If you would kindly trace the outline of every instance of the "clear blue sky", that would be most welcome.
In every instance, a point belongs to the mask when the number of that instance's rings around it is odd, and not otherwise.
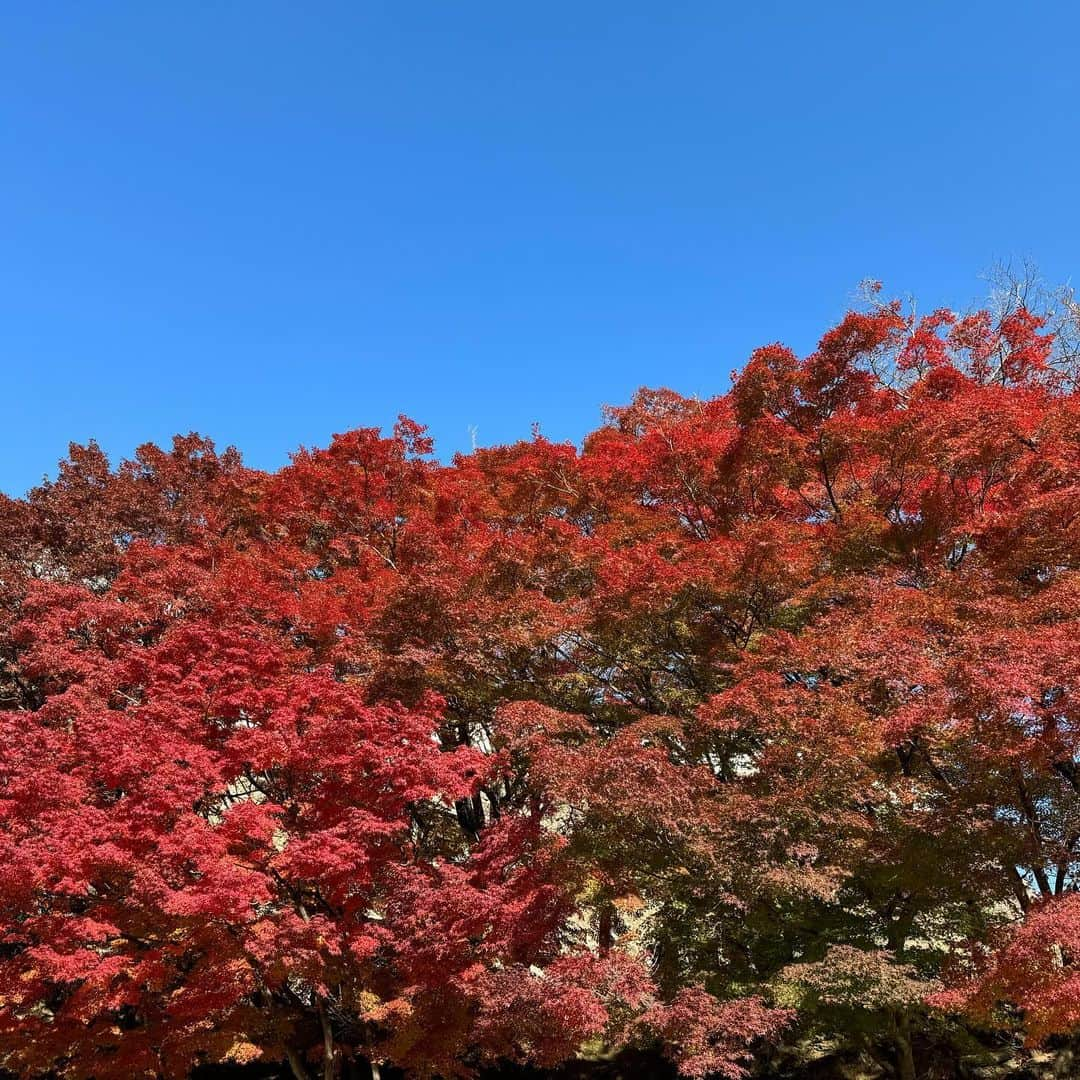
[[[390,423],[400,411],[430,425],[442,455],[468,447],[473,424],[482,445],[527,437],[533,420],[551,437],[578,440],[598,423],[600,405],[625,401],[643,383],[706,395],[720,392],[754,345],[777,339],[806,350],[868,275],[929,305],[965,305],[981,292],[979,276],[995,259],[1033,257],[1049,279],[1066,280],[1077,268],[1079,6],[1072,3],[950,3],[496,2],[260,3],[5,3],[0,34],[0,343],[5,393],[0,489],[17,494],[53,471],[69,440],[96,438],[113,456],[191,428],[240,447],[252,465],[277,467],[297,445],[324,445],[333,431]]]

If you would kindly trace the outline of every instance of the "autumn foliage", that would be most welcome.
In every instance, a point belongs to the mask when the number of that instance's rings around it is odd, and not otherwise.
[[[727,1076],[822,1027],[885,1042],[908,1077],[925,1024],[1025,1032],[1032,1041],[1080,1027],[1080,402],[1050,333],[1028,310],[916,317],[889,303],[849,314],[805,359],[776,344],[755,351],[725,394],[705,401],[649,390],[610,414],[580,449],[539,438],[439,462],[419,424],[352,431],[268,474],[192,435],[111,468],[96,446],[73,446],[56,479],[0,509],[0,1065],[26,1077],[183,1077],[198,1063],[287,1059],[297,1077],[341,1076],[360,1059],[451,1077],[500,1060],[544,1066],[626,1045],[660,1047],[690,1076]]]

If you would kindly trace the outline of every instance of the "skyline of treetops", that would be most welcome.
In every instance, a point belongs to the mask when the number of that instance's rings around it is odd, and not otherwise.
[[[630,1048],[667,1057],[685,1076],[789,1075],[821,1050],[911,1080],[1009,1049],[1070,1067],[1080,1015],[1080,416],[1074,308],[1011,287],[984,310],[916,312],[869,284],[863,299],[803,357],[778,343],[756,348],[723,394],[707,399],[645,388],[576,446],[542,437],[438,459],[425,428],[404,416],[389,434],[361,426],[266,472],[192,434],[112,466],[97,446],[74,446],[55,477],[19,500],[0,496],[0,1067],[23,1077],[185,1077],[198,1065],[280,1063],[298,1080],[335,1080],[385,1068],[449,1077],[512,1064],[545,1069]]]

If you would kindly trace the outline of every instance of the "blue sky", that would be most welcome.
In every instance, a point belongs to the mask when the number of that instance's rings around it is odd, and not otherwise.
[[[527,437],[535,420],[549,437],[578,440],[599,422],[601,404],[623,402],[643,383],[706,395],[721,392],[754,345],[778,339],[807,350],[869,275],[930,305],[966,305],[981,293],[980,273],[997,259],[1033,257],[1050,280],[1068,280],[1077,261],[1079,6],[1069,3],[770,4],[589,2],[261,3],[64,3],[5,5],[0,42],[0,345],[7,402],[0,434],[0,489],[17,494],[53,471],[69,440],[96,438],[114,456],[192,428],[239,447],[252,465],[278,467],[299,444],[324,445],[334,431],[389,423],[402,411],[429,425],[442,455],[469,447],[471,425],[481,445]]]

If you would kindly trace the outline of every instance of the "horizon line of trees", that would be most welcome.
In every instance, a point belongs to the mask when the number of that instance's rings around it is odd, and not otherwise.
[[[882,301],[878,285],[802,359],[778,343],[754,351],[727,393],[706,401],[645,389],[576,448],[541,438],[436,461],[424,428],[403,417],[390,435],[359,428],[268,473],[192,434],[112,467],[96,445],[73,446],[57,477],[20,499],[0,498],[0,1067],[20,1076],[184,1078],[197,1065],[285,1060],[297,1080],[345,1077],[359,1060],[447,1078],[506,1061],[542,1068],[627,1047],[659,1048],[690,1078],[794,1066],[827,1034],[837,1054],[863,1054],[908,1080],[931,1064],[1049,1040],[1065,1069],[1080,1020],[1080,427],[1075,309],[1065,295],[1051,313],[1021,281],[967,315]]]

